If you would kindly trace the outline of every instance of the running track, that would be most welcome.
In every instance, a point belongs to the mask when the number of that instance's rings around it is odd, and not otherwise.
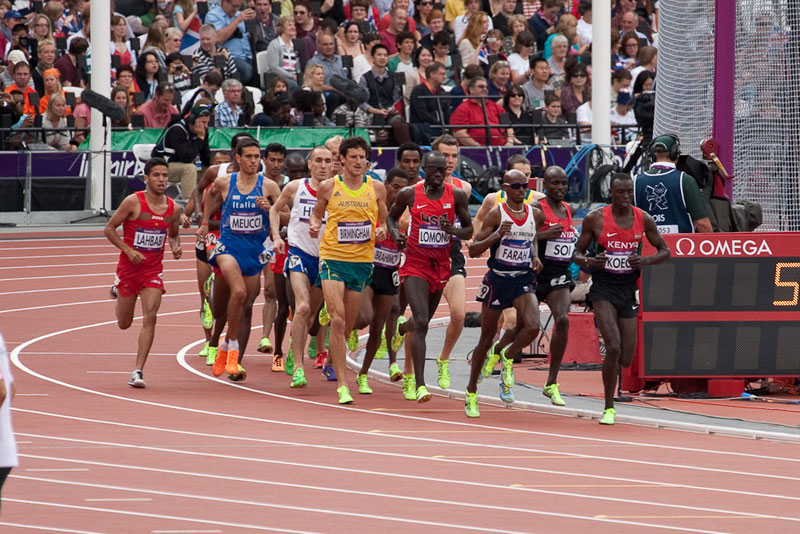
[[[800,529],[800,456],[796,445],[694,434],[625,425],[602,427],[595,421],[483,406],[481,419],[467,421],[460,401],[437,396],[425,406],[401,400],[399,387],[372,381],[375,394],[345,408],[336,404],[335,386],[312,372],[309,388],[291,391],[287,375],[270,372],[271,359],[248,353],[248,381],[238,384],[213,378],[196,354],[200,337],[191,235],[182,238],[186,259],[165,262],[166,295],[162,303],[155,343],[144,374],[148,388],[136,391],[125,385],[132,368],[139,322],[126,332],[117,330],[107,292],[119,254],[97,233],[71,234],[5,234],[0,237],[0,327],[13,353],[18,390],[13,413],[21,464],[6,482],[0,525],[2,533],[54,532],[65,533],[396,532],[649,532],[717,532],[786,531]],[[469,293],[473,297],[482,273],[483,260],[470,261]]]

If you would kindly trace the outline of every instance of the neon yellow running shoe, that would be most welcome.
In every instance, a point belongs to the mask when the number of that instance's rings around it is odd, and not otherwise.
[[[203,346],[201,350],[198,354],[198,356],[203,357],[207,356],[208,354],[209,347],[209,343],[210,342],[206,341]]]
[[[325,326],[331,323],[331,318],[327,310],[327,306],[324,304],[318,315],[319,322],[321,326]]]
[[[213,327],[214,317],[209,303],[207,299],[204,299],[202,308],[201,313],[201,323],[204,329],[208,330]]]
[[[418,403],[425,403],[431,400],[431,395],[427,390],[426,386],[423,385],[416,388],[416,399]]]
[[[500,354],[500,358],[502,362],[502,367],[501,378],[504,385],[509,388],[513,387],[515,382],[514,378],[513,363],[513,358],[511,359],[506,357],[506,353],[508,346],[502,350]]]
[[[566,404],[562,398],[559,391],[559,384],[552,384],[544,387],[542,391],[543,395],[551,399],[551,404],[558,406],[565,406]]]
[[[415,375],[403,375],[403,383],[402,387],[403,395],[406,400],[416,400],[416,392],[415,390],[416,386]]]
[[[206,356],[206,366],[213,366],[217,356],[218,351],[218,347],[209,346]]]
[[[495,353],[495,349],[497,345],[496,341],[492,346],[489,352],[486,356],[479,378],[479,382],[484,378],[490,377],[493,371],[500,358],[500,355]]]
[[[351,352],[355,352],[358,347],[358,330],[352,330],[348,336],[346,343],[347,347]]]
[[[395,331],[392,338],[391,343],[392,350],[396,352],[402,347],[403,342],[405,338],[405,334],[400,334],[399,331],[401,325],[407,322],[406,318],[403,316],[399,316],[397,320]]]
[[[292,381],[290,385],[291,388],[303,388],[308,385],[307,378],[306,380],[304,369],[300,368],[296,368],[292,376]]]
[[[205,281],[203,285],[203,289],[205,297],[207,298],[211,296],[211,294],[212,284],[215,278],[215,276],[213,271]]]
[[[269,338],[264,336],[260,341],[257,350],[258,352],[267,354],[272,353],[273,347]]]
[[[396,362],[390,364],[389,370],[391,382],[395,382],[400,380],[404,377],[402,371]]]
[[[373,390],[369,387],[368,382],[368,376],[365,374],[357,375],[356,380],[358,387],[358,392],[361,394],[372,394]]]
[[[614,408],[609,408],[604,410],[598,424],[609,425],[615,425],[615,415],[616,413]]]
[[[441,360],[439,355],[436,361],[438,369],[438,373],[437,382],[440,388],[444,389],[448,389],[450,387],[451,379],[449,368],[449,360]]]
[[[295,369],[294,364],[294,358],[293,354],[291,336],[289,342],[289,347],[287,355],[285,359],[284,370],[288,376],[293,376],[294,370]]]
[[[471,393],[467,391],[465,398],[465,412],[466,416],[472,418],[476,418],[480,417],[480,414],[477,403],[477,393]]]
[[[345,385],[344,385],[337,388],[338,400],[339,404],[350,404],[354,402],[354,401],[350,393],[349,388]]]
[[[375,359],[382,359],[388,355],[388,349],[386,339],[385,325],[381,334],[381,342],[377,350],[375,355]]]

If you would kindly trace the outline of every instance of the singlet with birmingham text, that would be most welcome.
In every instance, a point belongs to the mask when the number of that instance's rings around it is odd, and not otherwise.
[[[328,216],[319,250],[319,259],[359,263],[372,263],[374,258],[374,249],[375,231],[378,215],[377,199],[372,179],[365,176],[360,187],[356,191],[347,188],[340,174],[333,178],[334,184],[326,209]]]
[[[450,222],[455,221],[455,210],[454,189],[451,184],[443,183],[444,189],[441,198],[435,200],[429,199],[425,193],[425,181],[420,181],[414,187],[414,202],[409,211],[410,215],[409,232],[406,248],[406,254],[408,258],[425,258],[444,263],[449,261],[451,240],[450,235],[440,228],[440,218],[444,214]]]
[[[595,283],[604,283],[617,285],[634,284],[640,276],[640,271],[632,268],[628,259],[630,255],[639,254],[641,250],[644,231],[644,221],[641,209],[632,206],[634,221],[631,228],[620,228],[613,217],[611,205],[602,208],[603,222],[602,232],[596,244],[596,253],[605,252],[607,259],[604,270],[592,269],[592,275]]]
[[[140,205],[140,214],[135,220],[125,220],[123,224],[123,242],[144,255],[144,263],[137,264],[137,268],[159,264],[163,258],[163,252],[168,230],[175,216],[175,205],[172,199],[166,196],[168,204],[165,213],[156,213],[152,210],[147,202],[144,190],[135,193]],[[126,255],[122,252],[119,259],[124,262],[131,262]]]
[[[533,208],[529,205],[522,203],[524,214],[518,219],[519,214],[512,214],[507,204],[503,204],[500,209],[501,217],[501,224],[507,221],[512,223],[509,232],[504,235],[501,240],[493,244],[490,248],[490,255],[487,264],[497,274],[508,277],[524,275],[532,272],[532,250],[536,237],[536,223],[533,212]]]
[[[319,238],[310,238],[308,227],[311,215],[315,207],[317,200],[317,190],[312,188],[309,179],[304,179],[298,186],[292,206],[288,228],[288,241],[291,246],[298,248],[307,254],[314,257],[318,256],[319,252],[320,244],[324,230],[327,214],[323,219]]]

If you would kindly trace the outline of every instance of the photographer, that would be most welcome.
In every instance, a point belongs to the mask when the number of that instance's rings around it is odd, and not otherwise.
[[[255,11],[249,8],[242,10],[243,4],[242,0],[221,0],[219,7],[210,10],[205,19],[206,23],[214,26],[217,31],[216,42],[228,50],[241,77],[242,83],[249,83],[253,75],[252,52],[249,41],[249,36],[246,30],[245,21],[255,20],[256,15]]]
[[[214,69],[225,79],[233,78],[240,79],[236,64],[228,51],[217,47],[217,30],[213,25],[205,24],[199,30],[199,37],[200,46],[192,55],[193,62],[192,73],[202,77]]]
[[[192,88],[191,73],[184,63],[181,54],[177,53],[173,53],[166,56],[167,72],[167,81],[173,85],[177,93],[182,97],[185,92]]]

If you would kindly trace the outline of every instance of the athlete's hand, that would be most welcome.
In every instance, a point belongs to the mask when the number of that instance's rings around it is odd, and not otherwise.
[[[309,236],[313,239],[317,239],[319,236],[321,225],[319,222],[313,220],[309,222]]]
[[[451,223],[445,215],[441,215],[439,222],[440,228],[447,233],[452,235],[454,228],[452,222]]]
[[[539,258],[538,257],[534,257],[533,264],[533,269],[535,273],[540,273],[543,268],[543,264]]]
[[[173,257],[175,260],[179,260],[181,258],[182,254],[182,249],[180,245],[178,245],[175,247],[170,246]]]
[[[602,252],[593,257],[589,257],[589,266],[596,269],[604,269],[606,263],[607,257],[604,252]]]
[[[139,264],[143,262],[145,258],[143,254],[138,251],[134,249],[128,249],[130,250],[125,252],[127,256],[130,261],[135,264]]]
[[[181,226],[184,228],[189,228],[191,224],[191,219],[185,214],[187,213],[182,213],[181,216]]]
[[[385,226],[377,226],[375,234],[375,238],[376,242],[382,241],[386,240],[388,234]]]
[[[499,235],[501,238],[505,235],[510,232],[512,223],[511,221],[504,221],[500,226],[497,231]]]
[[[279,236],[278,238],[273,240],[274,245],[273,248],[275,255],[279,255],[278,256],[283,254],[285,249],[285,242]]]
[[[205,242],[206,236],[208,232],[208,224],[201,224],[198,228],[196,234],[198,242],[206,243]]]
[[[641,256],[637,254],[634,254],[628,257],[629,263],[632,269],[637,270],[641,268],[642,266],[646,264],[646,258]]]
[[[406,246],[407,239],[406,235],[396,231],[392,237],[398,248],[398,250],[404,250]]]
[[[256,202],[257,206],[258,207],[266,212],[268,212],[271,206],[271,204],[268,198],[266,197],[261,196],[256,198]]]
[[[559,224],[556,224],[551,226],[546,230],[538,232],[540,233],[537,235],[543,239],[550,239],[555,238],[560,236],[563,230],[563,225]]]

